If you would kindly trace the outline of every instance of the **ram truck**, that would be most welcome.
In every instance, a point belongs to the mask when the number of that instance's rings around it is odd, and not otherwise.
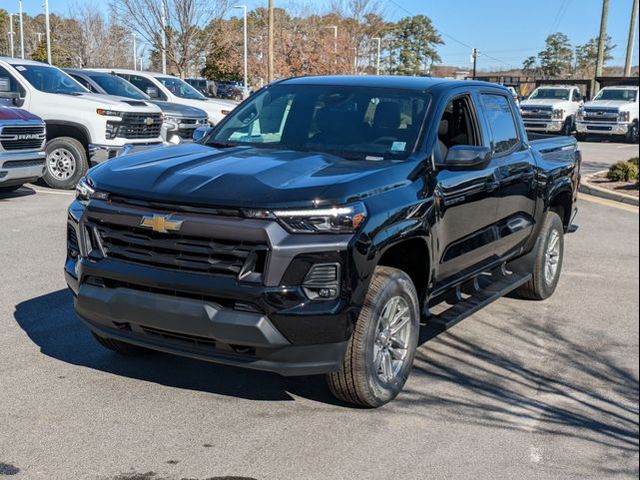
[[[44,122],[39,118],[23,110],[5,106],[0,103],[0,193],[10,192],[19,189],[23,184],[35,181],[43,176],[45,168],[45,155],[44,148],[46,137],[46,128]],[[8,91],[8,82],[0,82],[0,100],[3,93]]]
[[[10,84],[10,90],[0,96],[12,99],[13,105],[28,111],[44,120],[47,126],[46,167],[43,179],[50,187],[62,189],[73,189],[91,165],[113,158],[127,151],[161,146],[162,111],[156,105],[143,101],[93,94],[61,70],[48,64],[17,58],[0,57],[0,83]]]
[[[592,101],[586,103],[578,112],[576,130],[578,140],[586,140],[592,137],[609,138],[621,138],[630,143],[638,143],[639,139],[639,86],[610,86],[601,89]]]
[[[530,140],[511,94],[505,87],[483,82],[378,76],[297,78],[276,82],[257,92],[198,142],[132,154],[97,166],[78,184],[77,197],[68,210],[67,256],[64,270],[78,316],[104,347],[125,355],[157,350],[225,364],[292,375],[326,374],[331,392],[345,402],[378,408],[398,395],[409,374],[423,328],[443,331],[514,289],[527,299],[545,299],[554,293],[562,270],[565,233],[572,231],[581,158],[574,137]]]
[[[583,103],[583,96],[578,86],[564,85],[547,85],[539,87],[525,100],[520,103],[520,108],[526,130],[530,132],[535,132],[569,136],[575,129],[576,116]]]

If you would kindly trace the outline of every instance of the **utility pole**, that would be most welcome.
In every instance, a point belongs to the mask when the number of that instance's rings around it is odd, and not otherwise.
[[[44,0],[45,16],[46,41],[47,45],[47,60],[50,65],[52,64],[51,51],[50,23],[49,6],[49,0]]]
[[[473,67],[472,74],[472,79],[474,80],[476,79],[477,69],[477,58],[479,53],[477,49],[473,47],[471,58]]]
[[[14,55],[14,41],[13,20],[13,14],[9,13],[9,29],[10,49],[10,55],[13,59]]]
[[[165,76],[167,72],[166,44],[166,17],[165,0],[161,0],[161,18],[162,34],[161,38],[162,46],[161,50],[162,50],[161,54],[162,62],[162,72]]]
[[[602,9],[600,31],[598,39],[598,45],[596,69],[595,76],[597,80],[598,77],[602,76],[602,73],[604,61],[607,27],[607,22],[609,6],[609,0],[603,0]],[[599,82],[596,80],[595,83],[595,90],[599,90]]]
[[[132,33],[133,47],[133,64],[134,70],[137,70],[137,51],[136,34],[134,33]]]
[[[243,47],[244,71],[244,85],[243,98],[247,98],[249,90],[248,85],[248,42],[247,19],[247,5],[237,5],[232,8],[237,8],[243,10],[243,33],[244,43]]]
[[[269,0],[268,3],[268,63],[267,80],[270,84],[274,79],[274,9],[273,0]]]
[[[372,38],[372,41],[376,41],[377,45],[376,54],[376,75],[380,75],[380,71],[381,51],[381,39],[380,37],[379,37]]]
[[[636,24],[639,10],[639,0],[633,0],[633,4],[632,9],[630,23],[629,34],[627,46],[624,75],[627,77],[631,77],[631,72],[633,52],[634,47],[635,35]]]
[[[23,1],[19,0],[19,18],[20,36],[21,58],[23,59],[25,58],[24,43],[24,38],[23,17]]]

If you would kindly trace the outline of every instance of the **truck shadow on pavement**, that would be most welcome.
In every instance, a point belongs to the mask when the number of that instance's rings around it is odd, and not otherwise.
[[[114,374],[174,387],[254,400],[294,400],[293,394],[328,404],[343,405],[329,393],[322,377],[284,377],[274,374],[215,364],[157,352],[141,357],[122,357],[100,346],[87,329],[76,317],[73,309],[71,293],[64,289],[22,302],[16,306],[14,316],[19,325],[44,354],[71,364],[87,367]]]

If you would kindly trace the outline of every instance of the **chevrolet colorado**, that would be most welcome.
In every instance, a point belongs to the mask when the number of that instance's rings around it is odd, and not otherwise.
[[[581,157],[573,137],[529,140],[511,94],[502,86],[480,82],[398,77],[313,77],[277,81],[254,94],[198,142],[128,155],[94,167],[82,181],[68,212],[68,240],[65,276],[74,298],[75,311],[103,346],[125,355],[153,349],[221,363],[291,375],[326,374],[331,392],[346,402],[371,407],[381,406],[398,395],[408,377],[419,340],[420,323],[443,331],[514,289],[529,299],[546,299],[556,290],[562,266],[565,233],[572,230]]]

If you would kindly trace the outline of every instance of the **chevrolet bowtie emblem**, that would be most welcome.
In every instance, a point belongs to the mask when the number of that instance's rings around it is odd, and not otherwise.
[[[177,220],[170,220],[170,216],[163,215],[157,214],[152,215],[148,215],[143,217],[140,224],[142,227],[149,228],[156,232],[161,233],[165,233],[179,231],[182,225],[183,221]]]

